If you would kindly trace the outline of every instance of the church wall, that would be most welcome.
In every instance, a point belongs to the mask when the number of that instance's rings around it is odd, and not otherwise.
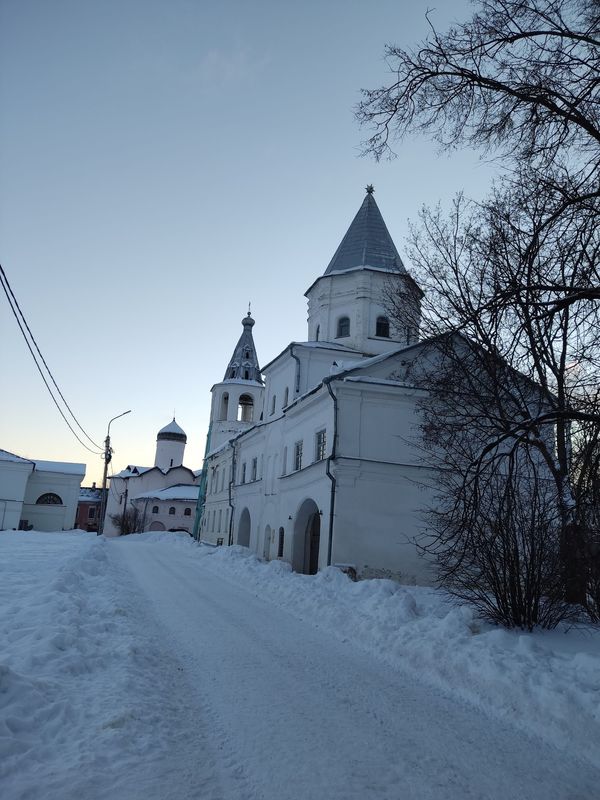
[[[433,500],[431,487],[432,477],[426,471],[417,468],[362,461],[346,461],[342,459],[336,466],[337,481],[335,523],[333,541],[332,564],[353,565],[359,577],[387,577],[409,584],[431,585],[435,577],[430,563],[420,556],[415,545],[415,540],[426,542],[426,522],[424,511]]]
[[[116,477],[111,478],[107,502],[104,530],[106,536],[118,536],[118,531],[111,519],[111,515],[122,513],[124,500],[127,493],[127,503],[136,496],[149,491],[167,488],[176,484],[185,484],[194,485],[198,483],[199,479],[193,479],[189,469],[182,467],[175,467],[164,473],[158,469],[152,469],[140,475],[124,479]]]

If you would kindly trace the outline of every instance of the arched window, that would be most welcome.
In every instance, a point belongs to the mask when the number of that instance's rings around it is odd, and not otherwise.
[[[337,338],[344,338],[350,336],[350,321],[349,317],[342,317],[338,320],[337,327]]]
[[[189,507],[184,509],[184,516],[191,516],[191,507],[190,509]]]
[[[228,409],[229,395],[226,391],[222,396],[221,401],[221,405],[220,409],[219,420],[227,420],[228,414]]]
[[[237,421],[251,422],[253,421],[254,403],[253,397],[247,393],[240,396],[238,408]]]
[[[63,505],[63,502],[60,496],[54,493],[44,493],[37,499],[36,504],[45,505]]]
[[[176,512],[175,507],[170,507],[169,510],[169,515],[175,515]]]
[[[277,557],[282,559],[284,551],[284,528],[280,526],[278,533],[278,548]]]
[[[319,341],[320,333],[320,325],[317,325],[316,332],[316,341]]]
[[[376,336],[379,337],[389,338],[390,334],[390,330],[389,321],[386,316],[378,316],[376,322]]]
[[[156,505],[152,507],[152,514],[158,514],[159,512],[159,507]]]

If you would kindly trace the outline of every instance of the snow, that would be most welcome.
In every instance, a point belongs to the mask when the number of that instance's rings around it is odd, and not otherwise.
[[[29,463],[33,464],[33,462],[21,457],[6,450],[0,449],[0,461],[19,462]]]
[[[397,800],[510,797],[561,800],[597,797],[600,780],[600,632],[590,627],[529,635],[483,626],[467,610],[450,607],[438,591],[375,580],[353,583],[337,569],[329,568],[315,576],[296,575],[282,562],[262,563],[242,547],[205,548],[183,534],[145,534],[109,539],[82,532],[57,533],[9,532],[0,534],[0,797],[4,800],[117,800],[220,799],[275,800]]]
[[[86,465],[80,463],[64,462],[41,460],[35,459],[35,470],[42,471],[54,472],[71,475],[79,475],[84,476],[86,471]]]
[[[138,495],[133,499],[143,499],[147,498],[163,500],[198,500],[199,486],[181,485],[176,485],[165,489],[149,491]]]

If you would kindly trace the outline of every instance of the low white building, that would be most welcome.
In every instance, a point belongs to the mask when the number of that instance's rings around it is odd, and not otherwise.
[[[0,449],[0,530],[13,529],[33,529],[43,531],[69,530],[74,528],[81,481],[85,477],[86,464],[26,459]]]
[[[366,197],[325,272],[308,288],[308,341],[290,343],[278,356],[260,370],[252,338],[253,320],[248,316],[223,381],[213,386],[209,441],[196,531],[201,539],[217,544],[218,539],[247,546],[266,559],[283,558],[298,572],[312,573],[329,564],[344,565],[362,576],[390,576],[405,582],[429,583],[432,577],[428,563],[418,556],[415,540],[424,534],[423,510],[429,501],[425,486],[431,477],[419,456],[420,435],[416,407],[420,390],[406,380],[408,366],[421,349],[417,335],[421,292],[405,269],[373,197],[372,187],[368,187]],[[386,313],[385,292],[391,280],[407,297],[406,319],[398,326]]]
[[[199,485],[178,484],[164,489],[154,490],[139,494],[131,501],[132,506],[138,510],[139,531],[182,531],[192,534],[195,512],[198,499]]]
[[[188,437],[174,419],[169,423],[157,433],[155,461],[152,467],[129,465],[123,470],[110,477],[110,487],[108,492],[104,528],[104,534],[108,536],[119,536],[119,527],[115,521],[140,498],[142,502],[134,504],[144,513],[148,505],[146,501],[152,493],[178,486],[199,486],[201,470],[194,471],[182,465]],[[184,524],[191,530],[193,524],[194,508],[198,494],[192,492],[190,501],[192,506],[191,519]],[[164,528],[150,528],[154,530],[168,530],[171,526],[166,524]],[[144,530],[149,529],[144,521]]]

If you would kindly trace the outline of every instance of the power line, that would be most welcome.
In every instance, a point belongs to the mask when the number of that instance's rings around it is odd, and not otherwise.
[[[13,292],[5,272],[0,264],[0,282],[5,293],[10,307],[36,366],[53,401],[65,422],[75,437],[84,448],[97,455],[104,451],[94,442],[80,424],[64,397],[53,376],[39,348]],[[68,411],[78,427],[91,443],[98,451],[93,450],[81,439],[68,420],[60,406],[42,370],[24,329],[23,323],[56,389]]]

